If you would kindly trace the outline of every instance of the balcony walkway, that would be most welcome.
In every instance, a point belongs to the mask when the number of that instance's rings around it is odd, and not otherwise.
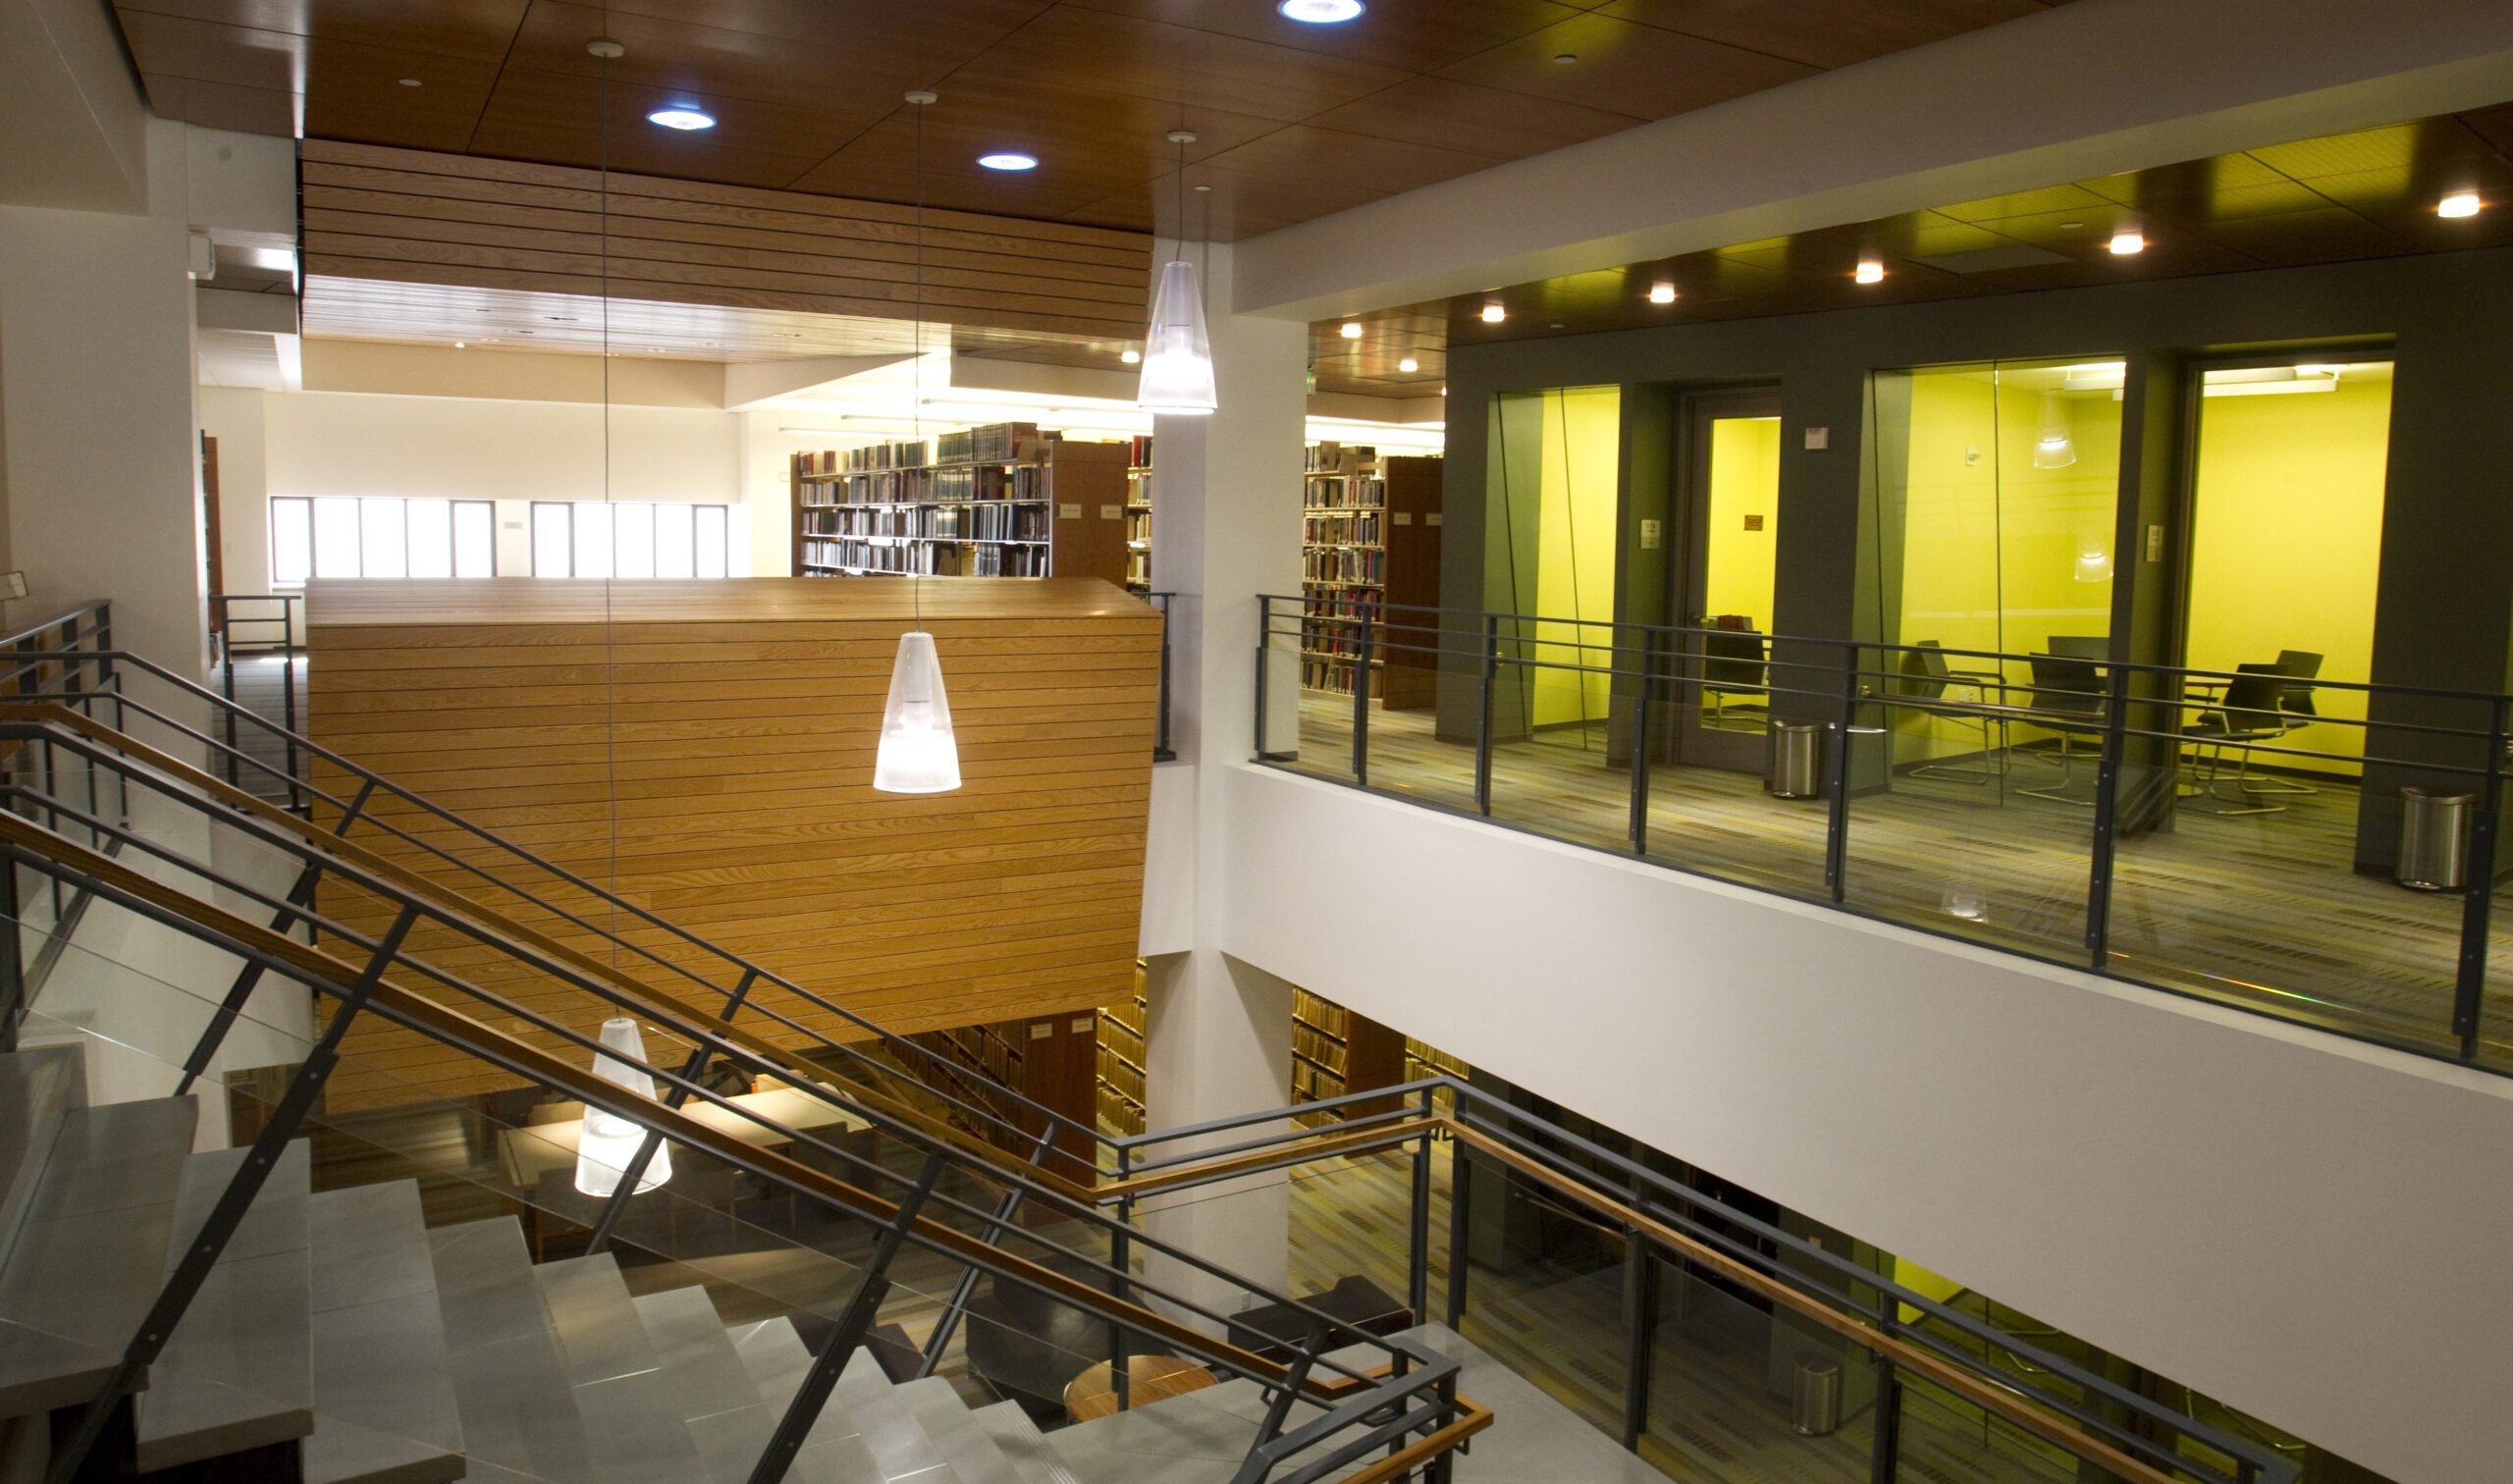
[[[2222,817],[2180,806],[2170,826],[2117,845],[2108,954],[2110,974],[2345,1034],[2448,1056],[2463,902],[2459,893],[2412,891],[2353,870],[2357,786],[2333,777],[2316,793],[2278,797],[2281,813]],[[1868,915],[2074,966],[2083,964],[2094,810],[2017,792],[2021,786],[2091,800],[2096,768],[2081,756],[2066,786],[2051,753],[2017,749],[2005,786],[1897,772],[1890,788],[1853,795],[1845,850],[1844,906]],[[1651,768],[1646,859],[1741,884],[1825,902],[1826,803],[1772,798],[1755,775],[1662,764]],[[1602,722],[1493,746],[1492,820],[1554,838],[1630,855],[1631,770],[1620,759],[1609,765]],[[1371,703],[1367,784],[1373,789],[1473,813],[1473,746],[1435,738],[1430,711],[1390,711]],[[1352,781],[1351,698],[1303,692],[1299,759],[1283,766],[1317,777]],[[2479,1064],[2513,1070],[2513,928],[2496,904]]]

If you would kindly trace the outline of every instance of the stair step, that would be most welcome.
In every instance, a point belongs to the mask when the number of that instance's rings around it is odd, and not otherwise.
[[[534,1272],[558,1338],[597,1476],[606,1484],[689,1484],[705,1477],[696,1447],[661,1370],[661,1360],[611,1254],[605,1253],[541,1265]]]
[[[764,1403],[705,1290],[691,1287],[640,1297],[633,1302],[660,1355],[664,1379],[714,1484],[745,1484],[772,1435],[777,1418]]]
[[[471,1480],[527,1479],[561,1484],[597,1484],[590,1452],[517,1221],[509,1216],[436,1229],[429,1234],[435,1282]]]
[[[861,1433],[861,1439],[885,1479],[897,1480],[917,1476],[917,1484],[930,1484],[921,1470],[934,1470],[932,1484],[951,1479],[947,1461],[915,1419],[871,1352],[858,1348],[841,1372],[829,1405],[842,1407]]]
[[[1068,1470],[1019,1403],[1006,1401],[976,1410],[971,1414],[979,1426],[987,1432],[1009,1462],[1023,1484],[1080,1484],[1079,1480]]]
[[[949,1381],[936,1376],[894,1385],[893,1394],[965,1484],[1024,1484],[1022,1475],[996,1445],[990,1432],[981,1425]]]
[[[76,1047],[50,1047],[0,1056],[0,1264],[4,1264],[20,1227],[27,1212],[65,1117],[83,1098],[83,1063]]]
[[[788,1320],[776,1319],[729,1328],[728,1336],[772,1416],[780,1419],[813,1362],[811,1354]],[[842,1404],[832,1395],[816,1420],[788,1477],[802,1477],[806,1469],[823,1484],[882,1484],[885,1477]]]
[[[309,1202],[313,1316],[312,1331],[314,1431],[303,1448],[303,1484],[441,1484],[464,1476],[463,1437],[422,1209],[415,1182],[403,1181],[322,1192]]]
[[[302,1140],[288,1143],[150,1369],[147,1388],[134,1402],[137,1465],[146,1472],[304,1438],[312,1428],[310,1256],[308,1243],[309,1156]],[[250,1152],[243,1147],[193,1154],[180,1168],[172,1218],[174,1235],[162,1264],[161,1283],[187,1254]]]

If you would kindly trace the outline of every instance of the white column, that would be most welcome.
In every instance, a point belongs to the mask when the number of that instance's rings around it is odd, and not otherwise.
[[[1193,773],[1192,849],[1163,852],[1173,871],[1192,872],[1192,948],[1150,960],[1148,1127],[1157,1131],[1283,1105],[1290,1095],[1292,990],[1287,982],[1227,957],[1219,948],[1230,884],[1220,793],[1230,768],[1246,764],[1253,750],[1255,655],[1258,639],[1257,595],[1298,593],[1307,331],[1303,323],[1230,315],[1232,249],[1192,250],[1203,268],[1220,409],[1208,417],[1162,417],[1155,420],[1154,586],[1176,594],[1173,624],[1173,768]],[[1274,1175],[1183,1194],[1145,1211],[1147,1231],[1266,1287],[1280,1289],[1286,1274],[1287,1202],[1283,1178]],[[1149,1276],[1221,1313],[1244,1305],[1239,1290],[1154,1263]],[[1278,1124],[1218,1136],[1207,1142],[1253,1139]]]

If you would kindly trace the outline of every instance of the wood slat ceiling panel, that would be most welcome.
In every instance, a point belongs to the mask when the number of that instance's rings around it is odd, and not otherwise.
[[[894,206],[613,175],[606,194],[600,176],[561,168],[477,162],[466,157],[308,142],[303,170],[305,270],[309,275],[482,289],[889,319],[911,319],[918,299],[913,215]],[[1141,238],[1077,226],[1043,228],[947,211],[930,214],[923,303],[944,325],[1078,337],[1129,337],[1137,332],[1148,286],[1149,246]]]
[[[966,786],[930,798],[875,794],[868,784],[889,660],[909,616],[905,585],[843,580],[614,584],[606,605],[603,583],[316,584],[310,594],[310,730],[318,740],[595,879],[616,878],[629,899],[885,1025],[911,1031],[1019,1018],[1113,1001],[1132,991],[1158,669],[1158,617],[1105,583],[934,580],[921,586],[956,714]],[[367,1107],[512,1085],[406,1032],[368,1024],[352,1030],[329,1095],[335,1108]],[[605,1013],[599,1004],[442,928],[421,927],[412,950],[492,993],[590,1033]],[[386,804],[382,816],[464,859],[489,860],[469,838],[401,805]],[[747,686],[721,683],[689,696],[686,675],[757,669],[780,675],[775,710],[763,713]],[[490,897],[491,904],[589,954],[599,941],[543,907]],[[410,843],[375,846],[442,884],[476,890],[476,880]],[[320,907],[364,931],[382,928],[386,905],[327,889]],[[763,1001],[834,1037],[855,1034],[833,1016],[779,992]],[[584,675],[614,674],[620,697],[670,689],[671,703],[611,711],[613,692]],[[696,951],[644,929],[629,934],[672,962],[709,968]],[[458,705],[460,680],[493,677],[493,709]],[[557,905],[590,914],[591,898],[559,889]],[[797,1045],[762,1015],[753,1029]]]

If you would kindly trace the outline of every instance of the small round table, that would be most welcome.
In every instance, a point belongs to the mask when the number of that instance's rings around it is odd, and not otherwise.
[[[1128,1357],[1129,1406],[1138,1406],[1216,1386],[1215,1376],[1194,1363],[1173,1356],[1142,1354]],[[1119,1410],[1112,1383],[1111,1363],[1101,1361],[1081,1372],[1065,1387],[1064,1404],[1071,1420],[1080,1422],[1112,1415]]]

